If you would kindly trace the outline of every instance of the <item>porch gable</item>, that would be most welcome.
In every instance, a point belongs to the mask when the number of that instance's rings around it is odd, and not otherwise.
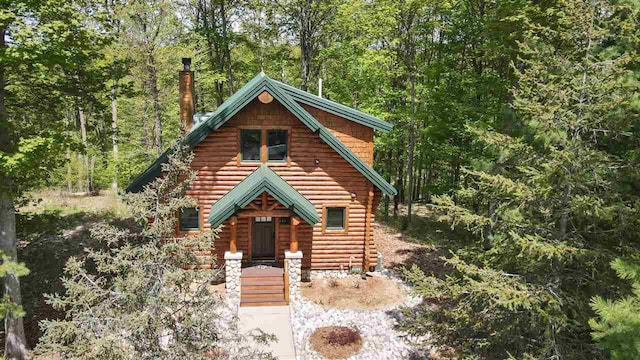
[[[259,167],[221,198],[212,204],[208,221],[213,228],[221,224],[239,210],[245,207],[261,194],[265,192],[269,194],[281,204],[286,207],[310,225],[314,225],[320,221],[318,214],[313,204],[266,165],[264,164]]]

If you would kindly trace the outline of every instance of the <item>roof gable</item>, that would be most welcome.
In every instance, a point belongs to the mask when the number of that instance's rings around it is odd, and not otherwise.
[[[208,220],[211,225],[215,227],[221,224],[238,210],[246,206],[263,192],[267,192],[272,196],[280,203],[288,208],[309,224],[313,225],[319,222],[319,217],[313,204],[267,166],[263,164],[217,201],[213,203]]]
[[[296,101],[325,111],[346,119],[374,129],[385,132],[389,132],[393,127],[391,124],[375,117],[365,113],[321,97],[320,97],[299,89],[287,84],[272,80],[274,82],[288,95]]]
[[[397,193],[396,189],[374,170],[355,154],[290,96],[277,82],[271,79],[263,73],[260,73],[228,99],[214,112],[199,115],[194,119],[197,123],[186,136],[183,142],[193,148],[207,137],[210,132],[219,128],[261,93],[267,91],[290,112],[311,130],[318,134],[320,138],[384,193],[391,196]],[[156,176],[160,175],[162,163],[166,162],[170,149],[159,157],[142,175],[137,178],[127,187],[126,191],[134,192],[139,191]]]

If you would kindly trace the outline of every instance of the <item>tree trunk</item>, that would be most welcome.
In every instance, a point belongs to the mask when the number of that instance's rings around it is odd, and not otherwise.
[[[430,193],[429,188],[431,180],[433,163],[432,159],[429,163],[429,165],[426,170],[425,174],[425,178],[423,183],[423,187],[424,191],[423,197],[425,200],[425,202],[430,203]]]
[[[229,46],[229,42],[227,30],[227,16],[225,6],[225,0],[220,0],[220,13],[222,24],[222,33],[223,49],[223,53],[227,76],[228,97],[232,96],[234,92],[233,89],[233,76],[231,59]]]
[[[89,158],[88,154],[87,131],[87,125],[86,120],[83,109],[80,104],[78,107],[78,114],[80,125],[81,134],[81,138],[85,153],[83,155],[83,162],[84,166],[81,179],[82,177],[84,180],[84,185],[81,187],[88,195],[91,191],[91,180],[89,172]]]
[[[414,183],[413,161],[415,146],[415,77],[412,71],[410,75],[411,89],[410,119],[409,140],[409,150],[407,170],[408,177],[407,205],[407,220],[409,224],[411,222],[412,214],[412,202]]]
[[[149,77],[149,83],[150,89],[152,96],[153,101],[155,122],[154,131],[154,143],[157,154],[162,154],[162,129],[161,114],[159,97],[159,93],[157,81],[157,72],[155,59],[153,53],[150,52],[148,55],[148,64],[147,68]]]
[[[386,167],[387,179],[388,183],[391,183],[392,160],[392,151],[393,153],[391,146],[389,146],[387,150],[387,158]],[[384,203],[384,218],[388,220],[389,212],[389,208],[390,200],[389,195],[385,194]]]
[[[403,168],[404,170],[402,155],[403,143],[401,142],[398,147],[398,150],[396,158],[396,168],[397,172],[396,177],[396,185],[397,193],[394,197],[394,203],[393,216],[397,217],[399,213],[399,207],[400,199],[402,199],[404,192],[403,188],[404,186],[403,179],[404,181],[404,177]]]
[[[5,257],[6,255],[11,262],[17,262],[16,231],[15,211],[13,201],[7,196],[3,195],[0,199],[0,249]],[[8,314],[5,319],[5,359],[27,359],[27,347],[22,318],[16,317],[12,314]],[[13,304],[21,305],[20,280],[14,273],[7,273],[4,278],[4,293]]]
[[[309,7],[311,3],[310,1],[304,1],[300,2],[300,9],[298,22],[301,54],[301,71],[300,75],[302,82],[301,89],[307,92],[309,80],[310,54],[311,48],[310,50],[308,27],[310,26],[309,22],[311,21],[310,16],[310,11]]]
[[[67,189],[68,193],[72,193],[73,191],[73,178],[72,180],[73,175],[71,163],[71,152],[69,148],[67,148],[65,157],[67,162]]]
[[[95,187],[94,184],[94,177],[95,163],[96,157],[94,156],[96,155],[92,156],[90,161],[89,178],[89,195],[93,195]]]
[[[10,178],[0,171],[0,249],[10,261],[17,261],[16,231],[15,210],[12,196],[13,191]],[[5,347],[4,358],[9,359],[27,359],[28,353],[22,318],[16,317],[10,313],[5,318]],[[12,142],[10,136],[7,115],[5,107],[5,64],[0,61],[0,151],[11,152]],[[21,295],[19,278],[15,274],[8,272],[4,277],[4,295],[8,297],[11,302],[17,305],[21,305]],[[4,52],[6,28],[1,28],[0,33],[0,49]]]
[[[152,135],[149,129],[150,128],[149,123],[150,123],[149,110],[149,103],[148,98],[149,97],[145,96],[143,102],[143,117],[142,121],[143,137],[145,152],[150,151],[153,147]]]
[[[491,239],[493,235],[493,224],[486,224],[483,230],[483,248],[486,252],[491,249]],[[495,215],[495,201],[489,199],[488,205],[487,212],[487,216],[493,223]]]
[[[114,169],[114,175],[112,183],[112,189],[116,195],[117,194],[118,188],[118,127],[117,123],[118,117],[117,89],[117,81],[115,81],[111,92],[111,96],[112,124],[111,123],[112,131],[112,146]]]
[[[308,72],[309,66],[309,58],[308,60],[309,53],[306,36],[302,30],[299,38],[301,38],[300,42],[301,54],[301,79],[302,81],[301,88],[303,91],[307,91],[309,78]]]

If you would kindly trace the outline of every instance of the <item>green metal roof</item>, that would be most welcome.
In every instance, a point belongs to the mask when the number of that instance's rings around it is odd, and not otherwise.
[[[273,97],[312,131],[318,133],[321,139],[337,152],[385,194],[392,196],[397,193],[396,189],[355,154],[290,96],[291,90],[286,90],[284,84],[276,82],[264,74],[260,73],[228,99],[214,112],[203,114],[199,114],[194,117],[196,124],[182,142],[193,148],[207,137],[211,131],[216,130],[265,90],[269,92]],[[169,149],[126,188],[126,192],[133,192],[141,191],[143,187],[161,173],[161,165],[168,160]]]
[[[297,101],[328,112],[341,117],[372,128],[379,131],[388,132],[394,127],[389,123],[365,113],[343,105],[321,97],[316,96],[312,94],[289,85],[273,80],[272,81],[274,82],[291,97]]]
[[[246,206],[262,193],[266,192],[273,196],[278,202],[291,210],[309,224],[313,225],[319,222],[319,217],[313,204],[267,166],[263,164],[221,198],[212,204],[211,210],[208,219],[209,223],[214,227],[218,226],[238,210]]]

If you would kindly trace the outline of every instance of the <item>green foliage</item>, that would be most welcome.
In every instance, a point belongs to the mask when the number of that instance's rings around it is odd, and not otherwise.
[[[606,300],[599,296],[592,299],[591,305],[598,318],[589,320],[589,324],[593,330],[592,336],[597,342],[610,351],[612,359],[637,359],[640,355],[640,268],[638,264],[615,258],[611,265],[619,277],[632,283],[632,294],[616,300]]]
[[[46,184],[50,173],[65,162],[64,152],[68,145],[79,150],[67,132],[74,121],[73,103],[92,108],[104,85],[103,69],[94,61],[102,58],[101,49],[110,40],[101,34],[100,29],[103,12],[93,3],[82,3],[70,1],[27,2],[10,0],[0,11],[0,29],[7,29],[9,42],[0,51],[0,61],[3,65],[4,73],[3,95],[6,108],[6,118],[0,118],[0,126],[9,137],[8,142],[0,147],[0,170],[2,175],[13,180],[9,189],[9,182],[2,181],[0,190],[17,197],[33,188]]]
[[[638,120],[631,107],[636,81],[630,81],[634,55],[615,46],[633,35],[624,32],[635,22],[634,9],[604,1],[570,1],[527,6],[521,18],[522,40],[518,42],[519,57],[512,65],[518,83],[513,89],[513,117],[508,124],[479,122],[465,127],[480,155],[472,166],[461,170],[463,186],[452,194],[432,198],[438,219],[454,226],[463,226],[477,237],[475,245],[459,250],[444,261],[454,270],[446,277],[427,277],[415,270],[407,275],[424,294],[433,294],[445,303],[433,320],[439,342],[456,342],[465,354],[481,354],[485,356],[559,358],[603,357],[597,348],[588,344],[589,299],[597,292],[615,292],[616,282],[607,266],[613,255],[623,249],[637,254],[638,221],[625,221],[638,211],[638,192],[619,187],[626,161],[633,155],[618,147],[619,142],[634,131]]]
[[[274,338],[257,330],[247,335],[239,333],[236,320],[222,298],[211,291],[210,283],[221,275],[222,269],[196,270],[201,263],[193,253],[211,248],[217,238],[217,230],[205,231],[196,236],[173,239],[178,209],[195,205],[183,195],[196,174],[189,169],[192,155],[187,147],[177,145],[164,170],[165,176],[154,181],[140,193],[127,196],[124,200],[133,218],[141,225],[140,229],[123,228],[104,222],[91,228],[92,237],[105,245],[105,249],[88,249],[86,259],[72,257],[67,261],[63,282],[66,293],[47,296],[47,300],[54,308],[66,311],[66,318],[59,320],[46,320],[41,322],[43,333],[36,350],[40,354],[56,354],[65,358],[100,359],[106,358],[119,359],[138,358],[142,359],[267,358],[271,356],[253,350],[248,344],[247,339],[263,343]]]

